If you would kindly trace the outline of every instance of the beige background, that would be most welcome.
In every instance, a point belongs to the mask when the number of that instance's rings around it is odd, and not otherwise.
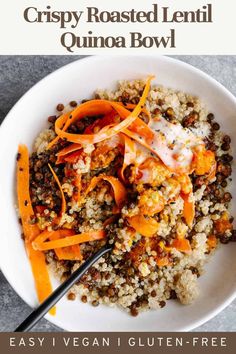
[[[100,49],[84,48],[75,50],[74,54],[122,54],[126,53],[141,54],[202,54],[236,54],[235,35],[236,24],[235,26],[236,2],[233,0],[222,1],[218,0],[196,0],[192,1],[186,0],[161,0],[157,1],[151,0],[121,0],[117,1],[103,0],[72,0],[68,1],[60,0],[23,0],[19,1],[13,0],[4,1],[4,7],[0,13],[0,54],[68,54],[67,50],[60,45],[60,38],[62,33],[71,30],[79,36],[87,35],[90,29],[94,35],[112,36],[124,36],[128,38],[129,31],[138,31],[143,33],[143,35],[160,36],[168,34],[170,28],[176,28],[176,49],[158,49],[155,47],[147,49],[143,48],[133,49],[128,48]],[[139,24],[125,23],[104,23],[88,24],[85,22],[86,16],[76,29],[60,29],[58,23],[27,23],[23,17],[23,12],[26,7],[32,6],[36,7],[41,11],[45,10],[47,5],[51,5],[52,9],[61,11],[74,10],[85,10],[87,6],[97,6],[101,10],[129,10],[133,8],[137,10],[150,10],[155,2],[160,6],[168,6],[174,10],[195,10],[200,7],[209,3],[213,4],[213,16],[214,22],[205,24],[187,23],[158,24],[148,23]]]

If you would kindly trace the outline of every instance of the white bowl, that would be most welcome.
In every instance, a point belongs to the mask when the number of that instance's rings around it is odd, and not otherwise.
[[[160,57],[108,56],[106,57],[91,57],[76,61],[52,73],[29,90],[12,109],[2,124],[0,131],[0,220],[1,238],[0,257],[1,269],[11,285],[27,304],[33,307],[37,305],[37,301],[32,274],[21,237],[21,231],[15,209],[15,161],[18,143],[26,143],[30,149],[35,136],[46,126],[47,116],[54,114],[54,107],[60,102],[66,103],[74,99],[82,99],[90,97],[96,88],[113,88],[117,80],[126,79],[144,78],[150,74],[156,74],[156,83],[185,91],[198,96],[205,101],[209,108],[215,115],[223,130],[232,137],[232,147],[236,146],[236,126],[235,122],[236,106],[236,99],[220,84],[202,72],[187,64],[167,57]],[[120,309],[101,306],[95,308],[89,305],[85,305],[77,301],[69,301],[65,298],[61,300],[57,307],[57,315],[53,317],[47,314],[47,319],[62,328],[71,331],[185,331],[193,329],[213,317],[229,304],[236,297],[236,259],[235,254],[236,246],[233,242],[221,247],[207,265],[205,274],[199,279],[201,291],[200,296],[194,304],[187,306],[181,305],[174,301],[169,301],[164,309],[157,311],[149,311],[134,318]],[[233,176],[235,181],[235,170]],[[232,191],[234,197],[236,192]]]

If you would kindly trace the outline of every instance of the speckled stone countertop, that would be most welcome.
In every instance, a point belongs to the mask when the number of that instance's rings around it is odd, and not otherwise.
[[[2,121],[10,109],[27,90],[45,76],[60,67],[68,63],[81,58],[80,56],[0,56],[0,122]],[[236,97],[236,56],[178,56],[177,58],[191,64],[207,73],[216,79],[232,92]],[[13,290],[0,271],[0,331],[11,331],[30,313],[30,309]],[[194,331],[236,331],[236,300],[217,316],[198,328]],[[51,332],[60,331],[60,329],[45,320],[41,320],[39,324],[35,326],[34,331],[44,331]]]

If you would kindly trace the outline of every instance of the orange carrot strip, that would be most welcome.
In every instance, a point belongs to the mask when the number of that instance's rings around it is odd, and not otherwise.
[[[66,247],[62,248],[59,248],[55,249],[55,252],[59,260],[81,260],[82,258],[82,256],[80,251],[80,247],[79,245],[75,245],[73,246]],[[71,236],[75,234],[74,231],[67,229],[61,229],[63,230],[58,230],[54,232],[50,233],[49,236],[51,233],[50,239],[50,240],[54,240],[68,236]]]
[[[67,113],[61,115],[59,118],[63,118],[63,120],[65,123],[64,127],[62,128],[66,130],[67,129],[66,122],[68,122],[69,118],[71,114],[71,112],[67,112]],[[54,145],[57,143],[60,138],[61,137],[57,136],[50,142],[49,143],[47,147],[47,149],[49,149]]]
[[[171,246],[181,252],[186,252],[186,253],[191,251],[191,246],[189,240],[185,239],[176,239],[172,242]]]
[[[61,133],[66,132],[66,131],[71,124],[72,124],[77,120],[79,120],[86,116],[93,116],[103,114],[107,114],[111,112],[112,108],[108,101],[100,100],[93,100],[86,102],[77,107],[74,111],[71,112],[69,116],[67,115],[63,115],[58,118],[55,124],[55,129],[57,130],[58,129]],[[49,149],[59,140],[61,136],[57,133],[59,135],[55,138],[49,143],[47,148]],[[75,143],[79,143],[77,142],[75,141]]]
[[[212,249],[216,248],[217,244],[217,239],[215,235],[209,235],[207,239],[207,243],[210,249]]]
[[[220,234],[224,234],[226,231],[231,230],[232,230],[233,226],[231,222],[229,221],[227,217],[225,217],[223,216],[225,215],[221,216],[221,218],[215,221],[214,224],[216,231]]]
[[[142,215],[135,215],[135,216],[127,218],[127,219],[129,223],[136,231],[142,235],[147,237],[151,237],[157,232],[159,228],[159,224],[158,223],[155,219],[151,218],[146,218]]]
[[[118,103],[127,109],[130,110],[130,109],[134,109],[136,106],[136,104],[129,103],[125,104],[121,102]],[[148,117],[148,123],[150,122],[151,118],[151,114],[144,106],[141,111]]]
[[[69,119],[64,115],[58,118],[55,124],[55,130],[60,138],[64,138],[71,142],[83,144],[93,144],[107,139],[115,135],[121,131],[129,126],[138,116],[143,108],[150,86],[150,82],[153,77],[149,77],[146,84],[145,88],[139,102],[136,106],[132,112],[129,111],[116,102],[109,101],[103,100],[92,100],[85,103],[81,105],[74,110],[69,117]],[[83,116],[94,115],[101,113],[105,114],[109,113],[114,108],[120,116],[124,120],[116,125],[108,125],[104,127],[96,134],[72,134],[65,131],[74,121],[83,117]],[[54,141],[47,146],[51,147]]]
[[[43,251],[47,250],[54,249],[71,246],[86,242],[88,242],[103,239],[106,235],[104,231],[103,230],[100,230],[96,231],[91,231],[89,232],[71,236],[60,239],[49,241],[42,242],[42,239],[40,238],[40,234],[38,238],[36,238],[32,244],[34,249]]]
[[[56,165],[62,163],[68,162],[69,163],[75,163],[79,160],[83,153],[83,149],[80,148],[64,155],[57,156],[57,158]]]
[[[135,141],[131,139],[127,136],[125,134],[121,134],[122,138],[123,136],[125,146],[124,149],[124,158],[122,167],[120,171],[120,174],[123,181],[125,182],[124,172],[125,170],[130,164],[135,163],[136,155],[136,145]]]
[[[102,180],[109,182],[111,185],[114,193],[114,197],[117,205],[119,208],[123,206],[123,202],[125,201],[127,193],[125,188],[121,182],[115,177],[111,176],[101,175],[97,177],[96,176],[92,178],[88,187],[86,191],[85,192],[85,196],[86,196],[95,188],[98,183]]]
[[[38,299],[41,304],[52,292],[52,287],[49,276],[44,253],[40,251],[36,250],[34,250],[31,243],[27,240],[25,240],[25,245],[28,257],[30,262],[33,275],[37,294]],[[52,315],[56,315],[56,308],[55,306],[48,312]]]
[[[192,166],[195,171],[196,174],[199,175],[210,174],[214,168],[216,163],[215,158],[215,153],[209,150],[206,150],[204,146],[200,146],[195,149],[194,156],[192,162]]]
[[[184,201],[183,215],[188,226],[191,227],[192,227],[193,222],[195,215],[195,206],[194,202],[189,200],[190,195],[188,194],[181,193],[181,196]]]
[[[60,182],[55,172],[51,166],[52,165],[48,164],[50,170],[59,188],[61,195],[62,202],[61,205],[61,218],[66,211],[66,202],[64,193]]]
[[[161,257],[163,258],[158,258],[157,257],[156,262],[159,267],[163,267],[169,265],[170,263],[169,259],[167,258],[169,257]]]
[[[78,260],[82,260],[82,254],[81,256],[80,246],[78,245],[73,245],[73,246],[61,248],[55,249],[55,253],[56,253],[58,259],[61,260],[74,260],[72,261]]]
[[[24,235],[27,240],[33,240],[39,232],[38,226],[36,224],[32,224],[31,220],[34,215],[34,212],[32,207],[29,189],[29,155],[27,147],[24,145],[20,145],[18,149],[17,173],[17,190],[18,204]]]
[[[40,303],[44,301],[52,292],[52,288],[47,268],[44,254],[42,252],[34,250],[32,247],[31,242],[39,235],[40,231],[36,224],[32,225],[31,222],[31,218],[34,214],[31,202],[29,190],[30,187],[29,182],[29,155],[27,147],[24,145],[20,145],[18,150],[17,173],[17,191],[19,211],[22,222],[22,225],[25,238],[25,245],[28,257],[30,261],[32,271],[35,283],[38,298]],[[55,315],[55,307],[50,310],[51,315]]]
[[[114,111],[112,111],[106,115],[105,115],[102,117],[97,119],[84,130],[84,134],[93,134],[96,128],[99,130],[101,129],[105,126],[110,125],[116,122],[117,118],[118,118],[119,121],[119,116],[118,116],[116,111],[112,110]]]
[[[68,146],[59,151],[56,155],[58,156],[62,156],[66,155],[70,153],[78,150],[81,149],[81,145],[79,144],[73,143]]]
[[[73,198],[77,203],[80,200],[82,187],[81,181],[82,175],[77,173],[73,182],[73,183],[75,186],[77,190],[73,194]]]
[[[56,123],[55,129],[57,134],[62,138],[66,138],[68,141],[85,145],[88,144],[94,144],[107,139],[115,135],[121,131],[129,126],[136,118],[136,116],[134,116],[128,111],[129,113],[125,119],[116,125],[109,125],[102,128],[98,133],[94,134],[74,134],[65,132],[58,127],[59,124]],[[111,101],[111,106],[115,106],[117,104],[112,102]],[[93,104],[92,100],[91,102],[91,106]],[[121,107],[119,105],[118,111]],[[101,100],[98,102],[103,103]]]
[[[210,170],[208,175],[207,176],[207,180],[211,182],[215,177],[216,173],[217,165],[216,160],[215,162],[212,166]]]

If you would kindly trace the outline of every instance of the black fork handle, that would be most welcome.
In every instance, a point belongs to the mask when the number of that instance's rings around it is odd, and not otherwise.
[[[68,291],[86,272],[97,260],[105,254],[112,250],[112,245],[107,244],[98,251],[93,255],[86,260],[77,270],[73,272],[69,278],[67,279],[42,303],[18,326],[14,332],[25,332],[30,330],[49,310],[65,295]]]

